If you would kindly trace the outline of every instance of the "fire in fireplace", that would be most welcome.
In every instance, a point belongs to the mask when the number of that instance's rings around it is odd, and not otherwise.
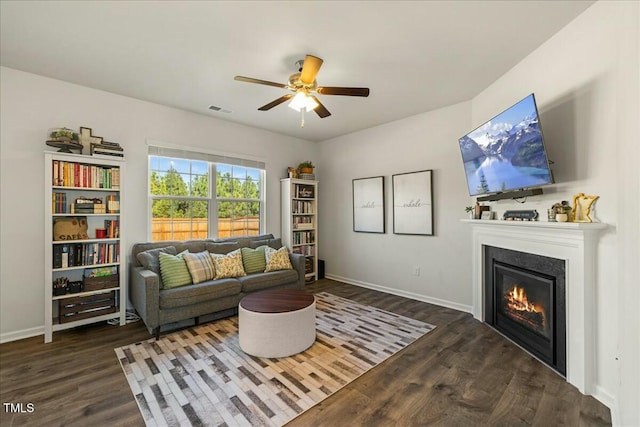
[[[553,368],[564,375],[566,370],[566,347],[564,269],[564,262],[556,259],[494,247],[485,247],[485,321],[497,330]]]
[[[544,334],[546,325],[544,308],[529,302],[526,292],[524,287],[515,285],[503,295],[503,308],[507,315],[511,318],[526,325],[533,330]]]

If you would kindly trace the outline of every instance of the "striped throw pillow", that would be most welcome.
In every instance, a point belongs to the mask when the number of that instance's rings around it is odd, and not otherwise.
[[[214,265],[208,251],[204,251],[197,253],[188,253],[184,255],[185,262],[194,284],[214,279],[215,275]]]
[[[188,251],[188,249],[176,255],[173,255],[161,252],[159,254],[160,269],[163,283],[163,289],[168,289],[191,284],[191,278],[185,261],[183,257]]]
[[[266,263],[265,252],[266,246],[262,246],[255,249],[247,248],[241,248],[242,258],[244,269],[247,274],[258,273],[263,273],[266,267]]]

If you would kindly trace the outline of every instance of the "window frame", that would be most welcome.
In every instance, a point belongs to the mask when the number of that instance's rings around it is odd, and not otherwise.
[[[228,163],[211,159],[192,158],[188,156],[189,151],[182,150],[183,156],[173,153],[162,154],[147,152],[147,200],[147,241],[154,241],[152,232],[153,210],[153,204],[155,200],[203,201],[208,205],[207,226],[207,238],[214,239],[219,238],[218,225],[218,203],[223,201],[255,203],[259,203],[259,229],[258,234],[264,234],[266,227],[266,210],[267,206],[266,193],[266,164],[260,167],[242,164]],[[208,197],[194,196],[157,195],[151,194],[151,163],[153,157],[162,157],[172,159],[179,159],[191,161],[206,161],[208,165]],[[240,198],[219,198],[217,194],[217,166],[222,164],[232,166],[249,168],[259,170],[259,183],[258,187],[259,199]],[[171,240],[157,240],[157,242],[176,240],[172,236]],[[192,152],[196,154],[204,154],[197,152]],[[245,237],[243,236],[231,236],[235,237]]]

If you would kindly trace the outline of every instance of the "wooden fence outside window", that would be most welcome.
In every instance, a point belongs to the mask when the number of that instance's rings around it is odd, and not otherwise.
[[[208,237],[208,222],[206,218],[152,218],[152,241],[203,239]],[[218,218],[218,238],[223,238],[237,236],[246,236],[259,235],[259,217],[247,217],[243,218]]]

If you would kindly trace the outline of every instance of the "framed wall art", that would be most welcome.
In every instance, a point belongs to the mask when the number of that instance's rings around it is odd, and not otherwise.
[[[393,199],[393,234],[426,235],[430,236],[434,235],[433,224],[433,202],[432,170],[414,172],[392,175]]]
[[[354,179],[352,184],[353,190],[353,228],[354,232],[380,233],[385,233],[384,176]]]

